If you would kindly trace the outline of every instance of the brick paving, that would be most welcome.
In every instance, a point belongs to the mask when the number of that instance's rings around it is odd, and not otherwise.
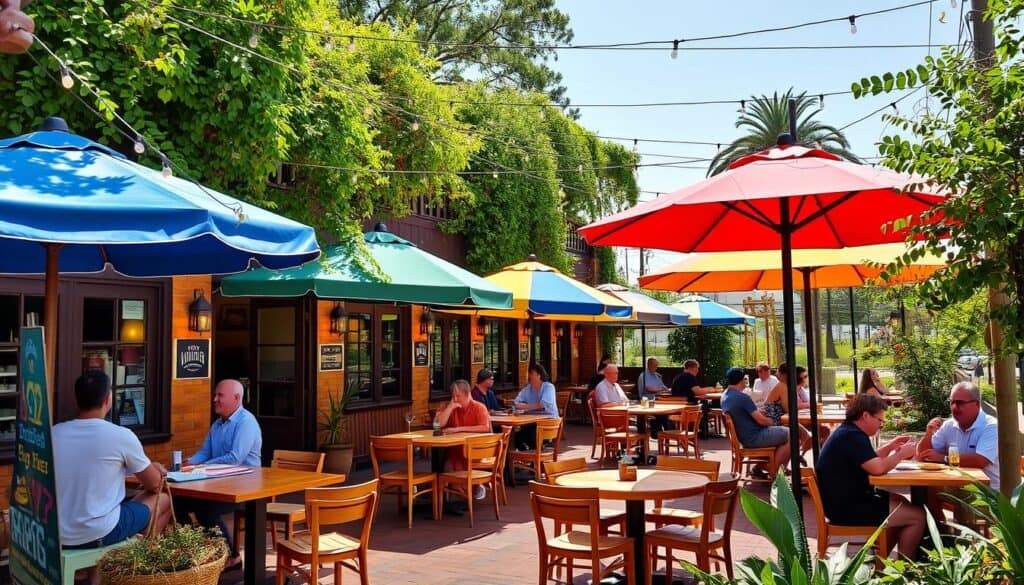
[[[489,497],[476,509],[475,528],[470,528],[467,517],[446,516],[440,521],[433,521],[421,512],[416,515],[411,530],[407,528],[405,514],[398,512],[394,495],[382,499],[372,531],[369,559],[370,582],[376,585],[486,585],[533,584],[538,583],[537,537],[529,507],[528,487],[521,485],[510,490],[511,505],[501,507],[502,521],[495,520]],[[736,561],[749,556],[774,557],[776,550],[748,521],[738,506],[732,536],[733,556]],[[561,457],[589,457],[591,442],[590,427],[567,424]],[[705,456],[722,462],[722,472],[729,472],[731,455],[727,439],[711,439],[700,443]],[[809,498],[804,498],[805,516],[813,553],[816,533],[813,507]],[[373,478],[371,469],[359,469],[352,474],[351,484]],[[674,501],[674,505],[696,509],[700,507],[700,497],[693,497]],[[236,571],[222,576],[220,584],[240,583],[242,572]],[[768,488],[762,484],[749,484],[748,489],[763,499],[767,498]],[[320,584],[334,583],[332,572],[326,568],[320,572]],[[268,576],[272,576],[275,559],[273,553],[267,551]],[[344,576],[346,582],[357,582],[358,576],[346,570]],[[577,575],[576,583],[587,583],[588,575]],[[622,502],[603,502],[602,507],[615,507]],[[421,462],[428,469],[429,462]]]

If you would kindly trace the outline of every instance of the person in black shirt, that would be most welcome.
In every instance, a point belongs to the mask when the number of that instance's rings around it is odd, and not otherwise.
[[[887,406],[884,400],[874,395],[857,394],[846,409],[845,422],[831,434],[821,451],[815,469],[825,515],[835,525],[879,525],[888,518],[888,546],[898,543],[901,556],[914,559],[925,528],[925,516],[923,507],[912,504],[903,496],[876,489],[870,484],[868,475],[882,475],[895,468],[900,461],[915,457],[916,445],[906,436],[899,436],[880,447],[877,451],[872,447],[870,439],[882,427]],[[886,556],[891,552],[887,550],[880,553]]]
[[[671,387],[671,395],[678,397],[685,397],[692,404],[696,404],[699,397],[715,391],[714,387],[701,387],[698,380],[697,375],[699,368],[699,362],[694,359],[689,359],[684,362],[683,371],[674,378]]]

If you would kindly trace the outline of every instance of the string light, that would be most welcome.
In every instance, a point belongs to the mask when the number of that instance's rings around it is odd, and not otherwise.
[[[819,106],[819,110],[823,110],[825,106],[825,97],[822,93],[818,96]]]
[[[493,172],[492,170],[492,177],[493,179],[497,179],[498,177],[498,173],[495,169]]]
[[[173,175],[170,161],[166,156],[161,153],[160,157],[162,161],[162,168],[161,173],[164,178],[169,178]]]
[[[850,25],[850,33],[852,34],[856,34],[857,32],[856,20],[856,16],[851,14],[848,18]]]
[[[352,52],[356,51],[357,47],[356,43],[355,38],[354,36],[349,36],[349,42],[347,46],[348,52]]]
[[[412,131],[415,132],[419,130],[420,126],[420,118],[417,116],[412,123],[411,128]]]
[[[742,116],[747,114],[746,107],[746,101],[741,99],[740,103],[740,107],[739,112]]]
[[[141,135],[137,133],[135,139],[133,146],[133,149],[135,153],[140,155],[144,153],[145,149],[145,145]]]
[[[638,153],[638,139],[634,137],[633,142],[633,153],[636,154]]]
[[[256,48],[259,43],[259,29],[258,25],[253,25],[251,35],[248,41],[249,48]]]
[[[334,46],[333,42],[331,39],[327,39],[327,40],[324,44],[324,49],[328,51],[329,51],[333,50]]]
[[[71,89],[74,85],[74,80],[70,73],[69,68],[65,64],[61,63],[59,64],[60,74],[60,83],[64,89]]]
[[[678,58],[679,46],[680,40],[673,40],[673,47],[670,53],[670,57],[674,60]]]

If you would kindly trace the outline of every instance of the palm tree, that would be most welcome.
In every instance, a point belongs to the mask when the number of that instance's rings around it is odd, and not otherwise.
[[[791,88],[780,96],[777,92],[769,96],[753,97],[745,103],[745,108],[734,125],[748,132],[718,152],[709,165],[708,176],[716,175],[728,169],[730,163],[746,155],[775,146],[779,135],[789,133],[789,118],[788,103],[795,90]],[[855,162],[862,162],[849,150],[849,142],[840,130],[830,125],[824,124],[814,119],[821,111],[818,98],[808,96],[805,92],[795,96],[796,102],[798,142],[804,146],[817,147]]]

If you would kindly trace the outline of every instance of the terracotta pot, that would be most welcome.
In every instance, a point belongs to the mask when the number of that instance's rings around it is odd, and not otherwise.
[[[346,444],[326,445],[321,446],[321,450],[326,454],[323,471],[326,473],[341,474],[348,476],[351,470],[354,450],[354,445],[350,443]]]

